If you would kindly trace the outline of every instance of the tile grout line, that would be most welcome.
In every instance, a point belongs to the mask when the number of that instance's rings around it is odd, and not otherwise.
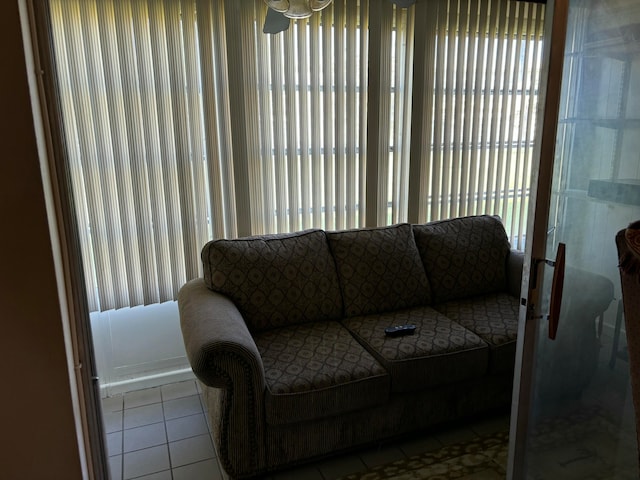
[[[117,432],[120,434],[121,446],[119,454],[121,459],[120,471],[120,475],[123,480],[125,479],[124,470],[125,463],[124,458],[126,453],[132,453],[154,447],[140,448],[129,452],[125,452],[124,438],[126,430],[131,430],[137,428],[141,428],[162,423],[164,428],[165,438],[165,442],[157,446],[165,445],[169,461],[169,469],[152,473],[160,473],[164,471],[169,471],[173,480],[173,459],[172,461],[169,445],[169,438],[167,424],[167,419],[165,413],[165,401],[161,386],[160,387],[160,401],[136,406],[128,409],[124,407],[125,394],[122,395],[122,407],[120,411],[120,430]],[[145,407],[159,403],[162,413],[162,421],[126,428],[124,424],[125,411],[135,408]],[[187,415],[175,418],[184,418],[191,416],[199,415],[201,413],[197,413],[192,415]],[[189,397],[189,395],[178,397],[176,399]],[[192,435],[186,438],[192,438],[198,435]],[[190,465],[199,462],[193,462],[187,465]],[[201,404],[202,414],[204,412]]]
[[[121,437],[120,450],[120,480],[124,480],[124,433],[125,429],[124,420],[125,407],[124,406],[124,395],[123,393],[122,398],[120,414],[121,429],[120,433]]]
[[[164,404],[165,400],[161,389],[161,394],[165,432],[167,440],[167,447],[169,455],[170,467],[170,473],[173,480],[174,474],[173,469],[174,469],[169,446],[170,442],[168,437],[167,420],[164,415]],[[204,409],[200,401],[200,405],[202,412],[189,415],[186,415],[172,419],[170,420],[176,420],[181,418],[185,418],[204,414]],[[191,438],[193,438],[200,435],[192,435],[175,441],[185,440]],[[193,462],[183,465],[180,467],[196,464],[204,460],[199,461]],[[200,394],[197,390],[197,385],[196,387],[196,395],[200,398]],[[180,398],[186,398],[192,395],[177,397]],[[176,400],[176,398],[169,400]],[[215,455],[213,458],[216,459]],[[207,432],[208,434],[208,427]]]
[[[167,425],[167,420],[165,415],[164,396],[162,391],[162,387],[159,387],[160,389],[161,406],[162,410],[163,422],[165,434],[166,444],[167,453],[169,461],[169,473],[172,480],[173,480],[173,464],[170,447],[169,443],[169,439]]]

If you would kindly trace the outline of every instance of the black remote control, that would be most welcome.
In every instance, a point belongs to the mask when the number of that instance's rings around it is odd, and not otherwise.
[[[414,334],[417,326],[410,324],[406,325],[403,325],[388,327],[385,328],[385,333],[387,336],[394,337]]]

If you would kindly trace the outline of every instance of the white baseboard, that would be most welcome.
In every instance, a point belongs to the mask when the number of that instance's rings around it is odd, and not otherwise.
[[[182,369],[158,373],[117,381],[110,383],[101,384],[100,389],[101,397],[104,398],[117,395],[136,390],[157,387],[166,384],[190,380],[194,380],[196,378],[190,367]]]
[[[101,396],[106,397],[142,389],[155,387],[165,384],[194,379],[186,354],[180,328],[179,316],[176,301],[160,304],[102,312],[94,312],[91,316],[91,326],[93,334],[95,356]]]

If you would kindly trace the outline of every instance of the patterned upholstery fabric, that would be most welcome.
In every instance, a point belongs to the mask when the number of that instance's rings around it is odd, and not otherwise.
[[[499,293],[447,302],[434,307],[449,318],[474,332],[491,346],[490,370],[494,372],[513,370],[514,363],[519,311],[519,302],[518,298],[505,293]]]
[[[503,225],[498,217],[486,216],[477,216],[452,219],[413,226],[417,246],[430,282],[434,303],[489,293],[505,291],[507,287],[506,265],[510,247]]]
[[[208,413],[220,462],[232,478],[253,478],[312,458],[365,443],[376,442],[410,431],[508,404],[511,397],[519,299],[508,297],[505,279],[508,242],[498,219],[487,217],[474,217],[416,226],[407,225],[326,233],[320,230],[211,242],[203,248],[204,279],[187,283],[178,299],[185,346],[197,377],[207,385]],[[417,325],[416,335],[391,338],[384,336],[385,326],[411,323]],[[515,277],[523,267],[514,262],[511,277]],[[429,276],[435,271],[436,292]],[[488,288],[502,288],[479,297]],[[446,294],[448,288],[456,289],[450,299]]]
[[[335,259],[342,293],[346,317],[389,311],[430,303],[430,291],[428,281],[417,250],[411,228],[408,223],[389,227],[332,232],[327,232],[327,237]]]
[[[267,422],[274,425],[321,418],[355,410],[386,402],[389,397],[389,376],[382,366],[339,323],[330,321],[305,324],[267,331],[256,335],[255,341],[263,361],[267,386],[265,402]]]
[[[393,392],[419,390],[432,386],[460,381],[485,375],[488,364],[489,351],[486,343],[474,333],[468,330],[429,307],[417,307],[395,312],[356,317],[344,320],[344,324],[358,339],[385,367],[391,374]],[[384,332],[386,326],[413,324],[417,327],[413,335],[397,337],[387,337]]]
[[[318,230],[309,230],[304,232],[263,236],[232,240],[218,240],[210,242],[203,248],[202,255],[205,282],[208,288],[226,295],[236,304],[252,333],[288,325],[321,320],[340,319],[342,312],[342,301],[334,261],[329,250],[324,231]]]

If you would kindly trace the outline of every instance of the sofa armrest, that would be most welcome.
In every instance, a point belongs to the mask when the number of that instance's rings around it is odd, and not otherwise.
[[[510,294],[516,297],[520,297],[522,285],[522,277],[524,262],[524,252],[513,249],[511,249],[507,261],[507,287]]]
[[[226,374],[220,372],[220,367],[215,360],[228,356],[244,362],[251,372],[257,388],[261,391],[265,388],[264,371],[261,356],[240,312],[232,301],[223,295],[208,289],[202,279],[196,279],[187,283],[179,292],[178,301],[181,327],[188,359],[195,375],[205,384],[212,387],[225,388]]]
[[[208,398],[208,414],[218,451],[219,458],[228,473],[234,477],[245,477],[264,469],[265,461],[264,432],[265,421],[264,406],[265,377],[261,356],[240,312],[232,301],[224,295],[209,290],[202,279],[195,279],[183,286],[178,295],[178,303],[181,327],[188,359],[195,375],[207,386],[216,389]]]

